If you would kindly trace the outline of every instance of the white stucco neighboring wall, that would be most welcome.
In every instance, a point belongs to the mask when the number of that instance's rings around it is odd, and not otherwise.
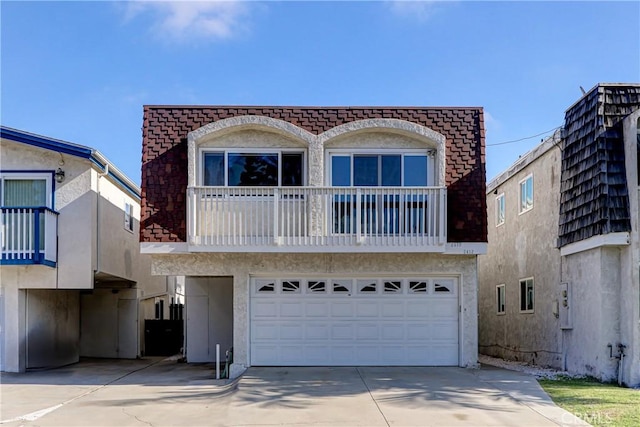
[[[59,183],[51,178],[52,208],[59,213],[57,227],[57,263],[55,267],[43,265],[3,265],[0,277],[0,292],[2,296],[2,323],[0,369],[15,372],[23,371],[29,367],[56,366],[74,362],[83,354],[104,357],[135,357],[140,354],[137,292],[149,287],[152,293],[165,288],[165,277],[152,276],[150,257],[139,254],[139,199],[124,185],[118,183],[114,175],[108,175],[92,160],[3,138],[0,145],[1,171],[8,174],[19,170],[25,176],[31,172],[52,174],[59,168],[65,172],[64,180]],[[82,303],[78,293],[83,290],[89,291],[97,287],[107,288],[95,290],[93,304],[96,310],[82,309],[85,316],[80,316]],[[125,229],[124,210],[126,202],[133,206],[133,230]],[[118,340],[111,339],[112,331],[117,331]],[[110,288],[117,290],[120,297],[112,294]],[[104,159],[96,152],[99,159]]]
[[[613,356],[617,355],[617,345],[620,341],[620,326],[621,314],[620,309],[621,285],[620,278],[620,249],[616,247],[605,247],[592,249],[563,257],[562,272],[563,279],[571,285],[572,328],[564,331],[566,354],[566,369],[572,372],[588,375],[605,380],[615,380],[617,375],[617,360],[609,357],[610,353],[608,345],[613,345]]]
[[[558,214],[560,193],[560,173],[561,151],[556,147],[557,139],[551,138],[529,153],[525,155],[513,166],[489,183],[487,190],[488,232],[488,252],[479,256],[479,349],[482,354],[558,368],[562,367],[562,341],[558,311],[560,295],[560,256],[557,247]],[[534,278],[534,312],[520,312],[520,279]],[[533,178],[534,200],[533,209],[520,213],[520,182],[531,174]],[[505,284],[505,314],[497,313],[496,286]],[[505,222],[498,226],[496,220],[496,199],[502,195],[505,200]]]
[[[249,290],[251,277],[263,275],[288,275],[321,277],[339,275],[356,275],[379,276],[398,274],[405,276],[425,274],[434,275],[442,274],[459,276],[462,289],[460,300],[460,366],[473,367],[478,366],[477,353],[477,278],[476,255],[455,255],[390,253],[378,254],[253,254],[231,253],[201,253],[177,255],[153,255],[153,273],[163,275],[170,274],[190,276],[192,281],[196,276],[222,277],[233,277],[233,333],[234,363],[231,375],[237,375],[249,366]],[[189,309],[189,296],[187,296],[187,313]]]

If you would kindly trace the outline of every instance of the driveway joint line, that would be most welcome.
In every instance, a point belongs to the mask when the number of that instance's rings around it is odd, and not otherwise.
[[[371,398],[375,404],[379,412],[383,418],[387,426],[388,427],[390,427],[390,424],[380,407],[378,403],[372,394],[370,389],[358,367],[355,368],[357,372],[368,392]]]

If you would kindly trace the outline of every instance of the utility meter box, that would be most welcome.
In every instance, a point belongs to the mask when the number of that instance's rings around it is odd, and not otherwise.
[[[571,314],[572,308],[571,287],[569,283],[561,283],[560,286],[559,309],[559,313],[560,323],[561,329],[572,329],[572,318]]]

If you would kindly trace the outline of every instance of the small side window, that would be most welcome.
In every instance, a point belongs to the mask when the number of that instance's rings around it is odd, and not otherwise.
[[[533,177],[534,176],[530,175],[520,182],[520,213],[523,213],[532,209],[534,202]]]
[[[497,196],[496,201],[496,226],[499,226],[505,223],[505,197],[504,193]]]
[[[133,205],[129,203],[125,203],[124,216],[124,228],[132,233],[134,229],[133,221],[134,223],[133,210]]]
[[[496,310],[497,314],[505,314],[505,284],[501,284],[496,286]]]
[[[524,313],[532,313],[534,310],[534,282],[533,278],[528,278],[520,280],[520,311]]]

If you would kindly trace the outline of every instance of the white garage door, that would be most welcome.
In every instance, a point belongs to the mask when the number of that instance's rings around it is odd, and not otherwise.
[[[341,366],[359,365],[434,366],[458,366],[458,281],[454,278],[423,277],[419,278],[355,279],[309,279],[291,278],[279,279],[253,278],[251,285],[251,365],[256,366]]]

